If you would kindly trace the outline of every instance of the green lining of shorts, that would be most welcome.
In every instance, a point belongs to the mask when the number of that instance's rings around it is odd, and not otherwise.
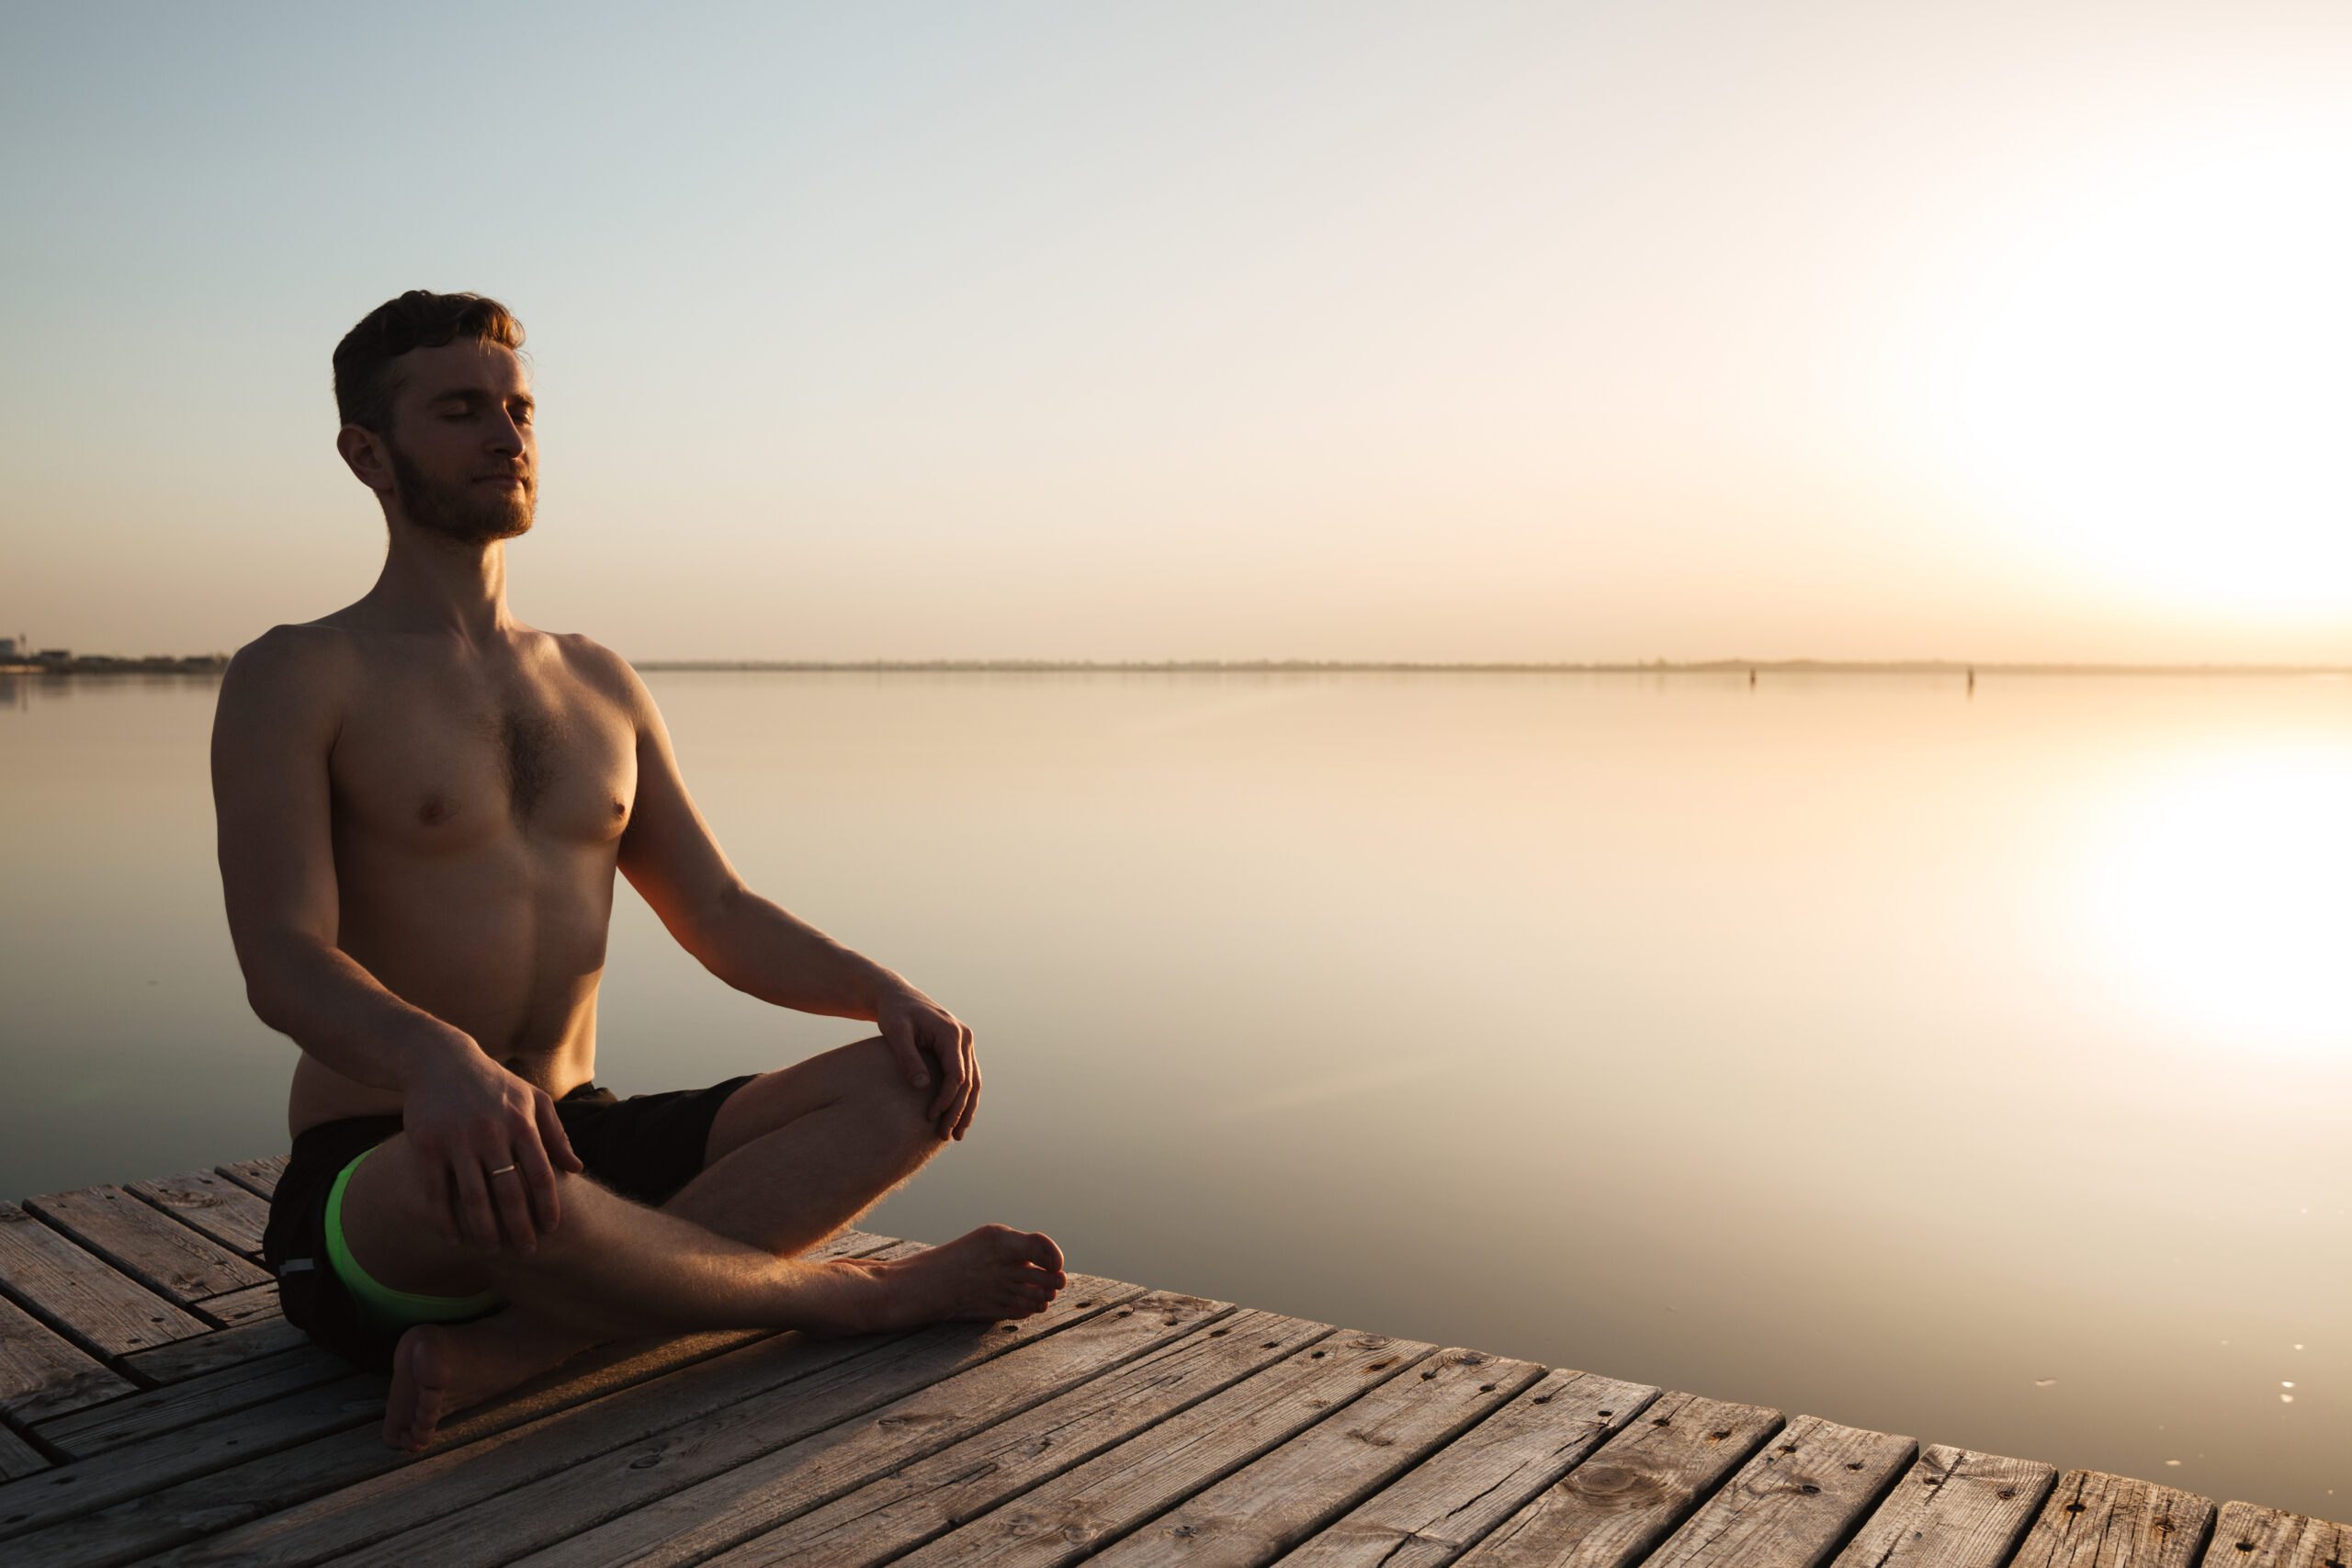
[[[343,1192],[353,1171],[372,1149],[355,1156],[338,1174],[329,1192],[325,1209],[324,1228],[330,1263],[368,1317],[385,1328],[404,1328],[417,1323],[446,1321],[478,1316],[504,1300],[495,1290],[463,1297],[438,1296],[395,1290],[378,1282],[363,1269],[346,1245],[340,1222]]]

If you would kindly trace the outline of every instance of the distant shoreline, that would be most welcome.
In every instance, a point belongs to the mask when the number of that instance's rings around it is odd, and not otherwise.
[[[2097,675],[2167,675],[2352,676],[2352,665],[2198,663],[2152,664],[2036,661],[1758,660],[1731,659],[1692,661],[1589,662],[1438,662],[1306,660],[1114,661],[1046,660],[655,660],[630,661],[639,671],[907,673],[1412,673],[1761,674]],[[0,663],[0,675],[131,674],[171,673],[217,675],[227,666],[227,654],[129,658],[99,655],[60,660]]]
[[[124,674],[175,673],[219,675],[227,665],[229,656],[222,654],[190,656],[86,656],[60,660],[21,660],[0,663],[0,675]]]
[[[2352,675],[2352,665],[2056,663],[1947,660],[1852,661],[1808,660],[1614,662],[1431,662],[1281,660],[1125,661],[940,660],[837,661],[697,660],[631,660],[634,669],[650,671],[729,671],[905,673],[928,672],[1351,673],[1497,673],[1714,674],[1771,673],[1938,674],[2118,674]]]

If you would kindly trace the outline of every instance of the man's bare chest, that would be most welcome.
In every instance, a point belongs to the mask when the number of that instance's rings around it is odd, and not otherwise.
[[[587,846],[615,841],[625,829],[636,788],[635,736],[631,719],[609,697],[579,682],[495,682],[407,674],[386,679],[363,694],[348,708],[330,758],[337,829],[424,854],[452,852],[516,840]]]

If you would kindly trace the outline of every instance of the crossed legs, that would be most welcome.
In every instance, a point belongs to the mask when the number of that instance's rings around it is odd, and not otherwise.
[[[511,1304],[473,1324],[411,1327],[398,1348],[384,1435],[394,1447],[422,1448],[445,1415],[489,1397],[606,1338],[735,1326],[792,1328],[830,1335],[895,1329],[954,1318],[1001,1319],[1041,1312],[1065,1280],[1060,1252],[1046,1236],[992,1224],[898,1262],[808,1261],[795,1256],[846,1226],[923,1166],[942,1145],[880,1041],[863,1041],[753,1080],[726,1100],[710,1132],[705,1170],[658,1210],[633,1203],[584,1177],[558,1172],[560,1221],[530,1255],[449,1245],[427,1214],[425,1174],[402,1136],[387,1141],[353,1175],[345,1201],[345,1238],[363,1267],[391,1288],[447,1295],[496,1288]]]

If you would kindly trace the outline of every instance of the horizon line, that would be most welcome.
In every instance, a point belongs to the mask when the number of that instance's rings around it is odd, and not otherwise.
[[[913,673],[922,672],[1352,673],[1690,673],[2146,674],[2352,676],[2352,664],[2212,661],[1857,660],[1809,658],[1563,661],[1255,659],[1080,660],[1057,659],[785,660],[630,659],[631,667],[641,671]],[[219,672],[231,655],[218,651],[191,655],[73,654],[61,660],[0,662],[0,674],[104,673],[108,666],[130,673],[174,666],[186,672]]]
[[[1255,660],[1170,659],[1158,660],[1039,659],[795,660],[653,659],[628,660],[639,671],[745,671],[872,672],[1446,672],[1712,673],[1763,672],[2008,673],[2352,674],[2352,663],[2172,662],[1928,660],[1753,659],[1731,658],[1690,660],[1517,661],[1259,659]]]

